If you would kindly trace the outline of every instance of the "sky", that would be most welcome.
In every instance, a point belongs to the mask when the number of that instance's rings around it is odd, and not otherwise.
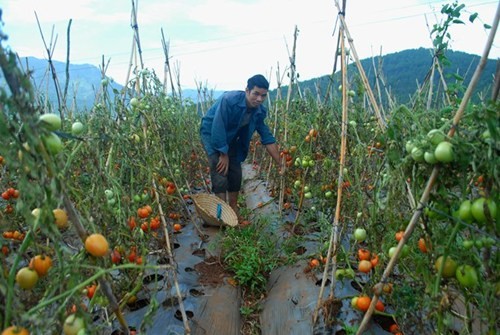
[[[65,62],[68,45],[68,22],[72,20],[70,36],[70,62],[74,64],[89,64],[99,67],[107,63],[106,75],[123,85],[127,77],[130,61],[140,69],[138,58],[132,56],[134,34],[131,24],[132,2],[137,5],[138,28],[145,68],[154,70],[163,81],[165,57],[162,42],[162,33],[168,45],[169,60],[174,76],[179,79],[183,89],[201,86],[217,90],[244,89],[248,78],[257,73],[265,75],[270,81],[271,89],[276,88],[279,80],[284,86],[290,82],[287,75],[294,44],[294,30],[298,29],[295,66],[300,80],[307,80],[332,73],[337,45],[338,31],[338,11],[335,0],[108,0],[0,0],[3,23],[0,28],[9,38],[2,44],[22,57],[29,56],[47,59],[47,54],[37,22],[37,16],[46,44],[52,43],[52,59]],[[432,48],[430,30],[434,24],[440,24],[445,17],[439,12],[444,4],[451,4],[453,0],[348,0],[346,4],[345,18],[347,28],[352,38],[355,51],[360,59],[423,47]],[[489,33],[482,24],[491,25],[500,2],[493,0],[465,0],[461,18],[466,24],[451,26],[450,49],[479,55],[483,53]],[[488,58],[497,59],[500,55],[500,45],[498,34]],[[476,12],[480,15],[473,24],[468,21],[469,15]]]

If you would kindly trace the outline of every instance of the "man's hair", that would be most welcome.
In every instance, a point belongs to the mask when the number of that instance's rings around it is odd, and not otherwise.
[[[263,75],[257,74],[248,79],[247,84],[247,88],[251,90],[256,86],[259,88],[262,88],[268,90],[269,88],[269,83],[265,77]]]

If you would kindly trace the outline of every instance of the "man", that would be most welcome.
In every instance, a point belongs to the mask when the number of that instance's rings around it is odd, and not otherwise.
[[[267,110],[262,104],[268,95],[269,84],[265,77],[259,74],[248,79],[245,91],[226,91],[207,112],[201,121],[200,136],[209,160],[212,185],[212,191],[220,198],[229,203],[236,213],[241,221],[237,204],[238,197],[242,181],[242,174],[241,163],[247,158],[250,142],[255,131],[259,133],[262,143],[275,162],[280,167],[280,156],[276,141],[265,121]]]

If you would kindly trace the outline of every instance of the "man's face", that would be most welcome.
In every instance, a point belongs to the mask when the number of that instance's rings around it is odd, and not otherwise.
[[[247,107],[250,108],[256,108],[263,103],[267,96],[268,90],[267,90],[263,88],[255,87],[252,89],[246,89],[246,95]]]

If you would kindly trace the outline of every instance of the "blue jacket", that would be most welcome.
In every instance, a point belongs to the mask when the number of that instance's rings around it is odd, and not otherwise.
[[[250,142],[255,131],[259,134],[263,145],[275,143],[276,141],[269,128],[264,121],[267,115],[267,111],[265,107],[261,105],[256,109],[252,113],[249,124],[239,129],[244,115],[247,109],[245,95],[245,91],[228,91],[218,98],[216,102],[207,112],[203,117],[201,121],[200,134],[203,145],[208,155],[214,154],[218,152],[228,154],[229,148],[229,144],[239,136],[237,143],[237,160],[242,163],[246,158],[248,154]]]

